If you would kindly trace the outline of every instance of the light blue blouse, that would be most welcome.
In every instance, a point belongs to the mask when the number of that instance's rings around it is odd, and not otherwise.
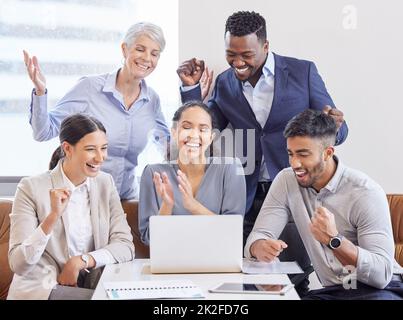
[[[239,160],[231,158],[209,158],[206,167],[205,172],[195,198],[204,206],[216,214],[239,214],[244,215],[246,207],[246,186],[243,168]],[[144,243],[149,244],[149,220],[150,216],[159,214],[159,210],[162,202],[156,191],[153,181],[153,176],[154,172],[166,172],[173,187],[175,203],[173,210],[173,215],[189,215],[191,213],[183,207],[182,197],[178,187],[177,176],[178,164],[167,163],[163,164],[154,164],[146,166],[143,172],[140,185],[139,218],[139,230],[141,235],[141,239]]]
[[[151,136],[162,148],[169,134],[164,117],[161,111],[159,96],[153,89],[147,86],[145,81],[141,80],[141,91],[139,96],[128,111],[125,108],[122,94],[116,90],[115,86],[118,70],[112,73],[94,76],[83,77],[57,104],[52,110],[47,111],[47,95],[39,96],[32,94],[30,120],[35,140],[40,141],[48,140],[58,135],[61,123],[64,118],[75,113],[84,113],[95,117],[102,122],[106,129],[109,146],[107,158],[103,165],[102,170],[112,175],[121,199],[130,199],[135,197],[137,188],[135,184],[135,168],[138,162],[138,157],[145,147]]]

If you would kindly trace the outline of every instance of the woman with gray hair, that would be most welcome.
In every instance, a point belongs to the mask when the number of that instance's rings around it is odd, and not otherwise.
[[[109,156],[103,167],[103,171],[110,173],[113,177],[121,199],[131,199],[136,197],[135,169],[138,162],[138,156],[144,149],[150,136],[162,147],[169,136],[169,131],[162,113],[158,94],[146,84],[144,79],[154,71],[165,45],[165,39],[161,28],[151,23],[143,22],[132,25],[128,30],[121,45],[124,62],[122,67],[112,73],[83,77],[56,105],[52,110],[48,111],[47,104],[47,97],[46,80],[40,68],[37,57],[32,57],[24,50],[24,60],[28,74],[34,85],[31,98],[30,115],[30,123],[32,127],[34,139],[38,141],[47,141],[59,135],[60,125],[64,118],[76,113],[85,113],[102,121],[108,133],[109,149]]]

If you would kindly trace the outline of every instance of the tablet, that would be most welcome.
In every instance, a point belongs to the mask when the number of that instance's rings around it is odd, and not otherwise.
[[[293,288],[293,284],[268,283],[235,283],[225,282],[227,283],[222,283],[210,289],[209,288],[209,292],[216,293],[235,293],[242,294],[246,293],[259,294],[273,294],[284,295],[289,289]]]

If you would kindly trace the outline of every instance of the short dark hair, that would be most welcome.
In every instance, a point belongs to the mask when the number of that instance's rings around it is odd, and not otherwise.
[[[234,13],[227,19],[225,29],[225,34],[228,30],[231,35],[239,37],[245,36],[250,34],[255,33],[259,41],[263,43],[267,40],[266,24],[265,20],[259,13],[246,11],[240,11]]]
[[[336,137],[337,130],[336,123],[332,117],[319,110],[308,109],[295,116],[289,121],[283,133],[285,138],[300,136],[306,136],[322,140],[325,147],[330,145],[334,145]]]
[[[100,130],[106,133],[106,130],[102,123],[97,119],[93,117],[87,115],[81,114],[75,114],[65,118],[61,124],[59,136],[60,144],[61,144],[65,141],[74,146],[76,144],[86,135],[93,132]],[[51,160],[49,164],[49,169],[51,170],[55,168],[60,159],[64,157],[64,153],[60,145],[54,152],[52,156]]]
[[[216,123],[214,115],[211,109],[205,104],[201,101],[196,100],[192,100],[185,103],[180,107],[177,109],[172,119],[174,125],[179,121],[184,111],[188,109],[193,107],[197,107],[202,109],[207,113],[208,113],[211,119],[212,126],[212,130],[216,128]]]

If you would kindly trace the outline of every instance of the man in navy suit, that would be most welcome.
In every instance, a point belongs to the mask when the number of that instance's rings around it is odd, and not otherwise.
[[[259,13],[242,11],[232,14],[227,20],[225,30],[226,59],[230,67],[217,77],[212,95],[207,105],[214,111],[219,130],[223,130],[230,124],[233,129],[243,129],[244,155],[247,149],[247,129],[254,129],[254,155],[246,155],[247,159],[253,159],[254,163],[244,163],[245,167],[255,166],[253,172],[246,176],[247,190],[247,210],[244,222],[244,244],[253,226],[256,218],[273,179],[279,171],[289,166],[285,139],[282,134],[287,123],[291,118],[308,108],[322,110],[332,116],[336,122],[338,130],[336,144],[343,143],[349,133],[341,111],[336,108],[313,62],[278,55],[269,50],[265,20]],[[202,94],[199,82],[205,69],[203,61],[195,58],[182,63],[177,71],[182,83],[181,93],[183,101],[201,100]],[[279,256],[285,260],[295,260],[294,253],[300,255],[301,250],[305,251],[295,227],[291,224],[289,229],[286,228],[281,237],[288,243],[296,242],[293,253],[290,245],[287,250],[292,256]],[[306,253],[306,260],[301,264],[311,265]],[[212,75],[207,71],[207,82]]]

